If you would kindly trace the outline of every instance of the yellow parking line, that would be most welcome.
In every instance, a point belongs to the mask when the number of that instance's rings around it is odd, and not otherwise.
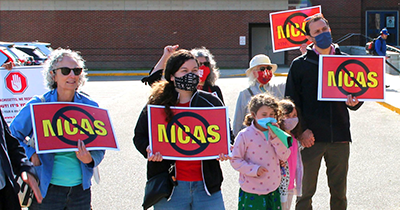
[[[399,114],[400,114],[400,108],[398,108],[384,102],[376,102],[379,104],[385,107],[385,108],[389,108],[388,109],[393,111]]]

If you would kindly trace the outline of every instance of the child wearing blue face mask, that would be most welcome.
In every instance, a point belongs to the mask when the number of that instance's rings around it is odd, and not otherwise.
[[[287,184],[282,184],[280,188],[284,185],[288,188],[284,189],[285,191],[285,196],[281,196],[282,210],[290,210],[292,200],[294,195],[301,196],[301,191],[303,172],[303,166],[300,152],[303,148],[300,143],[296,138],[300,136],[302,132],[301,126],[299,122],[297,111],[295,105],[290,99],[285,99],[278,102],[279,107],[282,112],[282,119],[279,124],[281,129],[282,129],[286,132],[291,134],[293,140],[292,145],[289,149],[290,149],[291,153],[287,160],[286,165],[289,171],[289,180]],[[281,192],[284,191],[281,188]],[[282,182],[285,180],[283,178]]]
[[[247,127],[239,132],[235,140],[234,146],[232,150],[232,155],[231,164],[234,169],[240,172],[239,180],[240,188],[238,209],[265,209],[280,210],[281,206],[280,195],[278,189],[281,179],[279,160],[285,161],[290,156],[290,151],[266,125],[268,122],[278,127],[277,121],[281,113],[276,99],[268,94],[264,93],[253,96],[250,101],[248,106],[250,114],[246,115],[244,123]]]

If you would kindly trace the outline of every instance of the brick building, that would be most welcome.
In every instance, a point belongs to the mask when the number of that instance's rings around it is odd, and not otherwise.
[[[183,48],[189,49],[195,47],[207,46],[215,56],[219,67],[226,68],[246,68],[253,54],[262,53],[268,54],[275,63],[289,65],[292,59],[300,53],[296,50],[273,54],[271,49],[269,17],[270,12],[285,10],[317,5],[321,5],[323,14],[330,22],[335,41],[349,33],[357,34],[340,44],[344,45],[364,45],[366,39],[361,36],[366,34],[374,37],[383,24],[390,26],[389,30],[393,36],[389,36],[393,45],[399,45],[398,13],[400,5],[396,0],[313,0],[309,1],[295,0],[145,0],[138,1],[130,0],[29,0],[14,0],[6,1],[0,0],[0,41],[7,41],[12,42],[37,40],[51,43],[53,48],[66,47],[81,51],[90,69],[133,69],[148,68],[154,65],[162,53],[163,47],[168,44],[178,44]],[[387,21],[394,21],[394,27],[390,27],[392,23]]]

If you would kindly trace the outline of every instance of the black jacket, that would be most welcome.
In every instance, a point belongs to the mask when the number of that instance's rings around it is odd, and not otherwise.
[[[361,102],[353,107],[348,107],[345,102],[323,101],[317,101],[318,77],[318,70],[319,56],[314,51],[310,45],[307,49],[307,53],[295,59],[291,64],[286,84],[285,96],[289,96],[300,110],[299,118],[303,130],[310,129],[313,133],[315,138],[315,142],[341,142],[346,141],[351,142],[349,115],[347,108],[353,110],[357,110],[362,104]],[[338,55],[345,55],[339,51],[339,47],[335,44],[335,54]]]
[[[0,110],[1,117],[0,126],[1,126],[0,131],[0,159],[2,168],[0,170],[4,170],[5,175],[8,180],[12,185],[14,189],[14,193],[18,193],[20,188],[15,179],[15,175],[21,175],[21,173],[25,171],[33,175],[38,182],[38,178],[36,172],[36,171],[33,165],[28,159],[25,154],[25,149],[21,146],[16,138],[12,136],[8,126]]]
[[[204,179],[208,192],[212,194],[212,193],[220,191],[223,179],[222,172],[219,161],[215,160],[202,160],[202,170]],[[135,129],[134,134],[133,141],[138,151],[147,159],[147,154],[146,149],[149,144],[148,123],[148,115],[145,107],[141,113],[138,119]],[[190,102],[190,107],[205,107],[224,106],[221,100],[210,93],[198,90],[194,94]],[[171,164],[176,162],[172,160],[164,160],[160,162],[147,161],[147,180],[154,176],[168,170]]]

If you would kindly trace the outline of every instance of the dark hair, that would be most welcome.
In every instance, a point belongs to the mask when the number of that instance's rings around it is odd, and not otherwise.
[[[310,31],[309,25],[313,22],[315,22],[319,20],[322,20],[326,22],[327,26],[329,26],[329,23],[327,19],[326,19],[322,16],[313,16],[310,20],[306,22],[305,29],[306,35],[307,35],[311,36]]]
[[[267,106],[271,108],[275,111],[276,118],[279,120],[281,115],[281,112],[279,108],[278,103],[276,98],[267,93],[262,93],[256,95],[252,97],[248,105],[248,108],[250,113],[246,115],[243,124],[249,127],[254,120],[253,114],[252,116],[251,112],[256,114],[259,109],[263,106]]]
[[[174,82],[171,81],[171,75],[172,77],[187,60],[193,59],[197,61],[193,55],[189,51],[185,50],[178,50],[172,54],[169,58],[166,63],[165,71],[165,77],[166,81],[160,81],[153,84],[151,94],[150,93],[148,104],[159,105],[164,105],[165,107],[164,111],[166,115],[165,121],[170,122],[174,116],[170,106],[176,106],[179,102],[178,98],[178,94],[175,88]]]
[[[289,99],[284,99],[280,101],[279,100],[278,104],[282,112],[282,116],[289,114],[293,112],[293,110],[295,110],[297,111],[298,119],[299,117],[299,110],[295,105],[293,101]],[[300,119],[299,121],[295,128],[291,131],[289,132],[295,136],[295,138],[299,138],[302,133],[302,127],[301,129]],[[279,124],[279,125],[282,129],[283,125],[283,121],[282,120]]]

